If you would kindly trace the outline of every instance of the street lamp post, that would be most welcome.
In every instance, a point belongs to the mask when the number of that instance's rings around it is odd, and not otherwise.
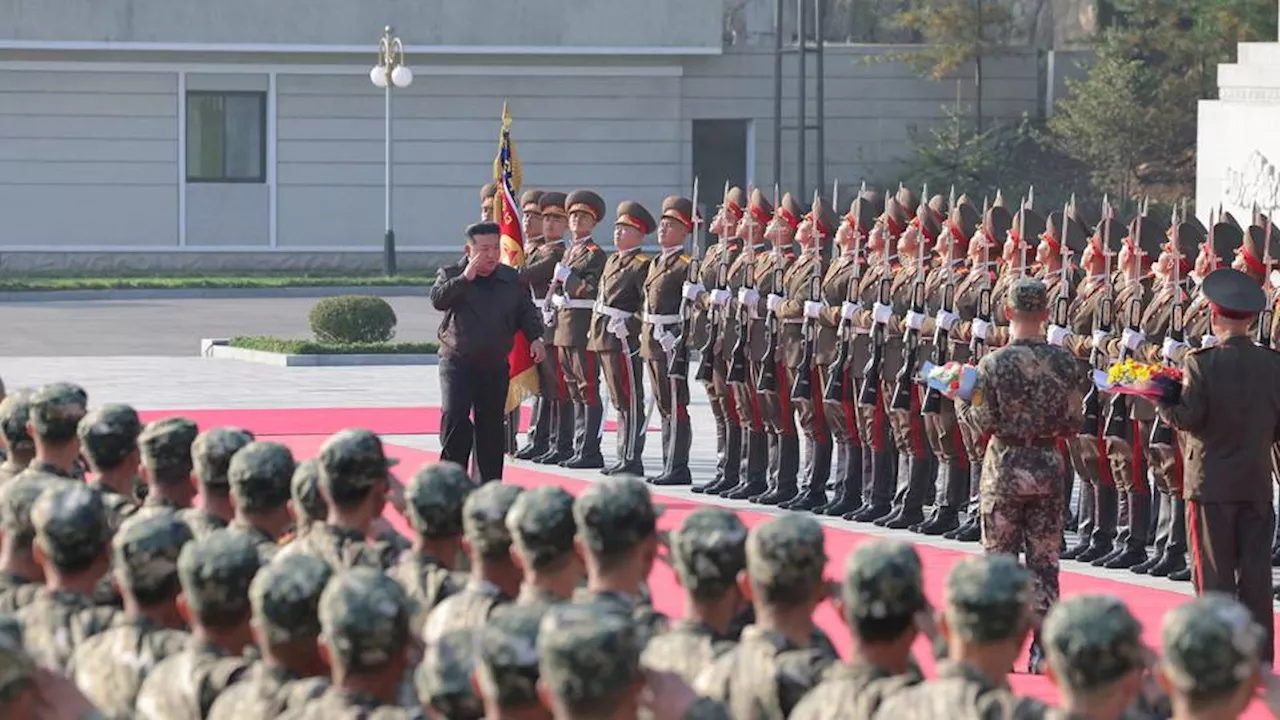
[[[394,33],[394,27],[386,26],[378,47],[378,63],[370,70],[370,79],[376,87],[384,89],[385,95],[385,223],[384,246],[384,271],[389,276],[396,275],[396,251],[392,212],[393,172],[392,139],[392,87],[405,88],[413,82],[413,73],[406,64],[403,43]]]

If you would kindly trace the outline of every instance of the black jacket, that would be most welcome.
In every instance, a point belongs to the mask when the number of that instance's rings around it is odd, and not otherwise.
[[[513,345],[515,333],[520,330],[530,342],[542,338],[544,330],[540,315],[536,310],[528,289],[520,281],[517,271],[501,264],[488,276],[469,281],[462,275],[467,263],[463,262],[440,269],[431,292],[431,299],[435,308],[446,313],[438,330],[441,355],[456,360],[464,360],[487,364],[504,363]]]

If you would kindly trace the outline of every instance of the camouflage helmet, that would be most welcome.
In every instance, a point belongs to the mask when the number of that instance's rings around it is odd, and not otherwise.
[[[138,439],[143,463],[151,475],[151,482],[188,482],[193,470],[192,446],[198,435],[198,426],[186,418],[173,417],[147,423]]]
[[[196,475],[203,488],[224,492],[229,483],[228,476],[229,467],[234,455],[254,440],[253,434],[245,430],[234,427],[214,427],[199,434],[195,440],[191,449]]]
[[[506,526],[506,517],[513,504],[523,491],[522,487],[489,481],[468,495],[463,507],[463,524],[464,536],[473,550],[485,557],[506,556],[513,540]]]
[[[32,518],[32,508],[43,492],[51,486],[50,480],[34,477],[18,477],[0,486],[0,527],[6,539],[20,549],[30,549],[35,538],[36,533]]]
[[[319,481],[320,469],[319,460],[309,459],[298,464],[291,478],[291,493],[298,526],[304,526],[312,522],[325,520],[328,513],[327,503],[319,491]]]
[[[1265,638],[1263,631],[1246,608],[1233,598],[1222,593],[1207,593],[1165,614],[1162,628],[1163,670],[1176,690],[1194,698],[1216,698],[1231,693],[1250,678],[1259,666],[1259,650]]]
[[[249,587],[261,564],[256,542],[247,534],[226,529],[220,529],[186,544],[179,555],[178,574],[186,601],[193,614],[206,624],[217,626],[232,625],[248,618],[250,614]]]
[[[539,660],[537,644],[541,619],[546,613],[545,609],[531,606],[507,605],[497,609],[484,626],[480,629],[478,667],[479,684],[484,695],[500,707],[517,707],[539,702],[536,686],[539,676]]]
[[[93,467],[99,471],[117,469],[138,447],[138,438],[143,427],[137,412],[131,406],[120,404],[105,404],[88,413],[79,423],[78,432],[82,449]]]
[[[517,498],[506,517],[506,524],[514,543],[525,563],[535,570],[547,567],[573,552],[576,527],[573,513],[574,497],[559,486],[545,486],[526,491]]]
[[[457,537],[463,534],[463,509],[465,501],[475,486],[461,466],[448,460],[425,464],[411,479],[405,491],[405,496],[409,519],[414,530],[424,537],[439,539]]]
[[[644,482],[634,477],[608,477],[590,485],[574,502],[574,517],[578,532],[587,548],[598,556],[612,556],[631,551],[647,538],[656,534],[657,519],[662,509],[653,505],[648,488]]]
[[[57,442],[64,442],[75,438],[78,425],[87,412],[87,393],[79,386],[68,383],[53,383],[38,387],[31,396],[29,402],[29,421],[36,435]]]
[[[421,702],[450,720],[479,720],[484,717],[484,707],[472,684],[472,676],[476,666],[476,648],[480,628],[463,628],[447,632],[427,647],[422,661],[415,673],[415,685]]]
[[[254,578],[248,590],[253,613],[253,623],[271,644],[282,644],[298,639],[317,638],[321,631],[318,608],[321,595],[334,572],[327,562],[306,553],[290,553],[275,559],[263,567]]]
[[[114,573],[122,588],[130,592],[145,606],[175,596],[181,587],[178,576],[178,560],[184,546],[193,539],[192,529],[172,511],[138,518],[131,518],[125,521],[112,539],[112,550]]]
[[[251,514],[271,511],[283,507],[290,498],[292,477],[296,467],[292,453],[287,447],[279,443],[254,441],[246,445],[232,456],[226,475],[237,509]]]
[[[1010,288],[1007,301],[1008,307],[1015,312],[1032,313],[1040,313],[1045,311],[1048,306],[1047,290],[1043,282],[1036,278],[1026,277],[1015,280]]]
[[[370,431],[362,429],[346,429],[338,432],[328,438],[321,447],[318,455],[320,463],[320,486],[330,499],[338,503],[359,502],[377,482],[388,480],[389,468],[396,463],[387,458],[380,438]]]
[[[43,491],[32,507],[31,516],[36,535],[37,546],[58,569],[70,571],[82,570],[104,556],[112,531],[100,492],[78,483],[62,482]]]
[[[1013,557],[1004,555],[963,558],[953,567],[946,580],[944,592],[944,606],[949,626],[963,638],[976,642],[996,642],[1009,639],[1026,627],[1031,602],[1031,575]]]
[[[738,574],[746,567],[746,555],[747,529],[735,513],[719,508],[699,508],[687,516],[671,537],[671,552],[675,570],[683,588],[695,598],[708,599],[718,597],[735,585]]]
[[[20,388],[5,396],[0,402],[0,431],[13,453],[34,453],[34,443],[27,429],[29,418],[30,401],[33,391],[25,388]]]
[[[924,593],[921,559],[913,546],[904,542],[888,540],[872,540],[859,544],[846,559],[841,594],[847,621],[856,628],[859,622],[908,617],[929,607]]]
[[[399,583],[379,570],[368,567],[356,567],[336,575],[327,585],[320,598],[319,613],[324,640],[335,663],[351,673],[378,670],[390,662],[411,640],[410,620],[417,608]]]
[[[763,594],[762,600],[768,603],[791,603],[803,601],[822,584],[823,574],[827,561],[824,535],[821,527],[813,518],[789,515],[773,519],[752,529],[748,536],[746,552],[746,566],[753,585]]]
[[[541,621],[537,641],[540,679],[560,702],[571,707],[592,704],[614,696],[641,679],[640,655],[641,647],[633,620],[609,607],[591,604],[567,604],[553,607]]]
[[[1052,608],[1045,619],[1041,636],[1056,677],[1072,690],[1087,692],[1105,687],[1132,672],[1144,669],[1152,658],[1150,652],[1141,639],[1142,626],[1119,597],[1105,595],[1079,595],[1062,600]]]

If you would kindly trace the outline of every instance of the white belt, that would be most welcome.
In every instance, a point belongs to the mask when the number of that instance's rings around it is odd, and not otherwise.
[[[628,320],[634,317],[635,313],[630,311],[622,310],[605,305],[598,301],[593,306],[593,310],[598,313],[617,320]]]
[[[559,309],[584,310],[593,310],[596,304],[596,300],[586,299],[572,299],[566,298],[562,295],[557,295],[552,299],[552,304]]]
[[[548,297],[544,296],[540,297],[535,295],[533,297],[533,302],[537,305],[541,307],[545,307],[547,303]]]
[[[787,318],[783,320],[783,325],[799,325],[804,323],[806,321],[802,318]]]
[[[643,322],[658,326],[666,326],[678,324],[682,322],[682,317],[678,314],[662,315],[645,312],[643,315]]]
[[[871,328],[855,327],[854,326],[853,331],[854,335],[859,336],[866,336],[871,334]]]
[[[606,329],[620,340],[625,341],[629,334],[627,321],[635,317],[635,313],[611,307],[597,301],[593,308],[595,313],[606,316],[609,320],[606,325]]]

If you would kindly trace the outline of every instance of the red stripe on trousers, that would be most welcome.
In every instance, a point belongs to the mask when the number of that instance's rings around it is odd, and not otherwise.
[[[887,420],[887,414],[884,409],[883,403],[876,402],[874,408],[873,416],[872,439],[872,446],[874,451],[879,452],[884,451],[884,438],[885,424]]]
[[[909,433],[913,456],[917,458],[922,458],[926,456],[926,451],[923,434],[923,414],[919,386],[913,383],[910,392],[910,408],[911,416],[909,420]]]
[[[1101,431],[1097,437],[1098,453],[1098,458],[1097,463],[1099,467],[1100,477],[1108,486],[1115,487],[1115,482],[1114,477],[1111,471],[1110,461],[1107,452],[1107,446],[1105,436]]]
[[[729,425],[736,426],[740,426],[741,422],[736,400],[732,391],[726,388],[726,391],[723,396],[724,406],[725,404],[726,421]]]
[[[1192,564],[1192,580],[1196,588],[1197,595],[1203,594],[1203,574],[1201,564],[1201,544],[1199,534],[1199,522],[1196,501],[1187,499],[1186,503],[1188,539]]]
[[[629,372],[622,364],[630,362],[630,356],[626,349],[618,353],[619,365],[618,370],[620,377],[621,388],[623,397],[619,399],[626,403],[625,407],[630,411],[630,406],[632,391],[630,384]]]
[[[852,396],[847,392],[845,398],[841,402],[842,411],[850,439],[850,444],[856,447],[862,447],[862,441],[858,429],[856,419],[856,410]],[[846,382],[846,388],[850,387],[849,383],[853,383],[853,378],[848,378]]]
[[[782,434],[791,435],[795,434],[794,425],[794,413],[791,402],[789,376],[784,363],[776,361],[777,392],[779,401],[781,419],[779,424]]]
[[[814,411],[814,430],[815,438],[820,442],[829,442],[830,435],[827,429],[823,402],[820,398],[816,401],[811,401]],[[811,371],[811,386],[816,394],[820,395],[823,386],[821,376],[818,368],[814,367]]]
[[[1172,443],[1174,458],[1173,476],[1170,480],[1173,490],[1173,494],[1180,497],[1182,495],[1184,484],[1184,469],[1183,460],[1180,449],[1180,443],[1175,430],[1173,436]]]
[[[594,405],[598,397],[598,391],[596,387],[597,370],[596,365],[597,360],[596,353],[589,351],[585,351],[586,363],[586,372],[587,390],[584,404],[590,406]]]
[[[1141,473],[1141,463],[1143,456],[1142,435],[1140,421],[1132,419],[1131,467],[1131,474],[1137,494],[1146,494],[1149,490],[1145,473]]]
[[[752,384],[748,386],[748,396],[750,400],[751,420],[751,429],[754,433],[763,431],[763,423],[762,414],[760,408],[758,393],[754,392],[755,382],[755,376],[749,371],[746,373],[748,382]]]

